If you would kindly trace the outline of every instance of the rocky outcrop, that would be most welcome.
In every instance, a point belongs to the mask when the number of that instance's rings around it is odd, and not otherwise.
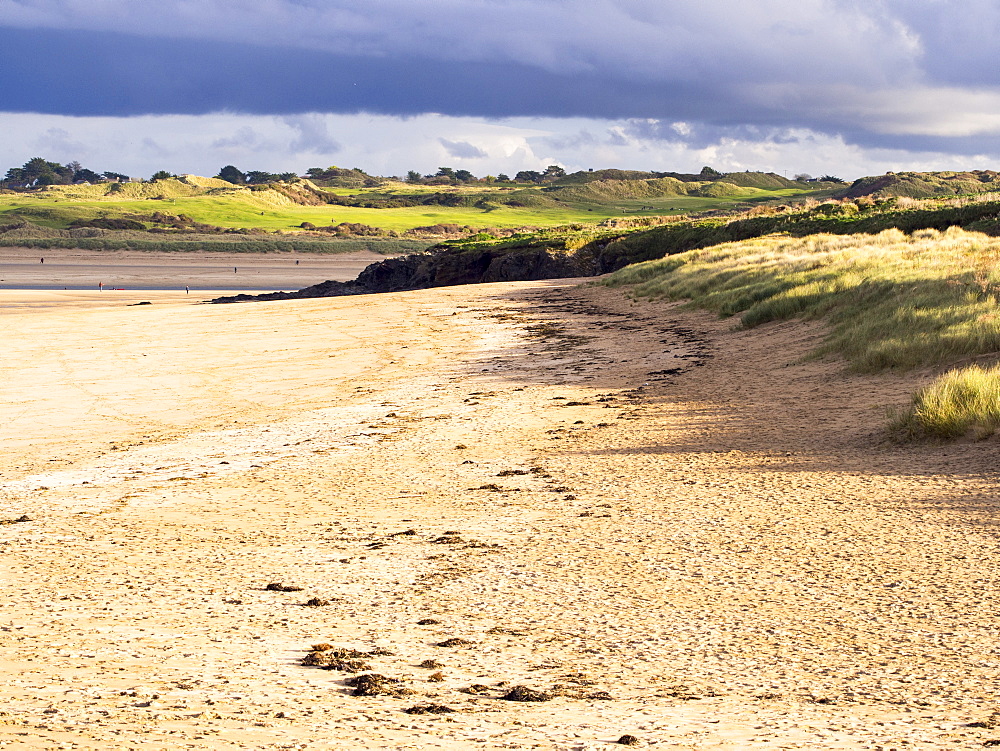
[[[279,292],[256,295],[240,295],[216,298],[212,303],[221,303],[310,298],[389,292],[487,282],[525,281],[595,275],[596,266],[588,254],[535,246],[518,248],[453,248],[389,259],[372,264],[363,270],[356,279],[347,282],[327,281],[293,292]]]

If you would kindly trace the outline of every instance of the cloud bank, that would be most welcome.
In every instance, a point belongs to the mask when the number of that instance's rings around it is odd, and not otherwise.
[[[686,123],[669,123],[653,120],[609,120],[578,118],[512,118],[488,122],[476,118],[424,115],[408,117],[322,114],[283,116],[226,114],[93,117],[8,113],[0,115],[6,134],[0,141],[0,166],[17,166],[36,154],[63,163],[76,160],[93,169],[114,171],[147,178],[159,170],[213,175],[225,164],[273,172],[298,171],[301,175],[308,167],[360,167],[374,174],[403,176],[411,169],[428,175],[443,166],[469,170],[477,175],[518,172],[557,163],[572,171],[613,166],[629,169],[697,172],[706,163],[724,171],[773,170],[791,175],[801,171],[817,175],[833,172],[845,178],[888,171],[946,169],[986,164],[986,156],[972,152],[964,157],[944,152],[862,148],[841,138],[804,129],[766,131],[751,127],[738,134],[724,134]]]
[[[329,132],[311,113],[412,118],[436,113],[449,118],[601,120],[635,130],[650,121],[641,138],[695,150],[726,141],[774,144],[792,132],[810,132],[864,149],[969,155],[1000,155],[1000,80],[992,44],[1000,31],[1000,4],[993,0],[964,0],[960,9],[945,0],[720,0],[467,0],[256,0],[162,0],[154,4],[122,0],[8,0],[0,5],[0,86],[6,111],[74,116],[206,115],[220,112],[283,117],[299,133],[298,152],[327,154],[355,146]],[[482,146],[438,133],[436,145],[457,159],[477,159]],[[220,148],[259,149],[262,144],[237,133],[220,137]]]

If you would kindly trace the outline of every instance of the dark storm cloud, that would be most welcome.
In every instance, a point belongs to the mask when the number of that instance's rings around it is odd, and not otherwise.
[[[258,0],[251,8],[236,0],[164,0],[155,4],[111,0],[10,0],[0,5],[0,86],[5,110],[84,115],[233,112],[290,115],[306,112],[379,113],[405,116],[431,112],[488,118],[537,117],[639,118],[660,121],[664,139],[685,140],[670,124],[683,121],[697,125],[688,136],[702,140],[727,131],[774,140],[791,127],[841,134],[853,143],[891,147],[909,143],[945,150],[1000,134],[1000,92],[992,45],[1000,26],[996,0],[964,0],[960,11],[944,0],[758,0],[750,4],[742,0],[504,0],[381,0],[377,4],[343,0]],[[336,139],[303,123],[299,130],[302,150],[336,151]]]
[[[69,31],[0,29],[0,48],[10,64],[0,68],[0,90],[4,91],[3,107],[8,110],[81,115],[190,114],[224,110],[261,114],[288,114],[312,111],[349,113],[363,111],[402,115],[429,112],[492,117],[547,116],[637,117],[650,113],[660,116],[689,117],[698,114],[724,115],[725,106],[698,100],[696,88],[676,83],[625,88],[599,72],[565,75],[516,64],[467,63],[461,65],[444,61],[352,57],[309,50],[283,56],[271,48],[175,39],[155,39],[108,33],[82,35]],[[38,56],[37,49],[59,50],[57,54]]]

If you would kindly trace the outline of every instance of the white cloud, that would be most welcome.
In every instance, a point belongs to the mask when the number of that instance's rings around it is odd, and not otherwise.
[[[200,116],[150,116],[126,118],[49,116],[36,114],[0,113],[5,138],[0,143],[0,169],[5,170],[38,155],[62,163],[78,160],[91,169],[116,171],[146,177],[161,169],[177,173],[215,174],[226,163],[244,169],[302,173],[309,167],[334,165],[362,168],[374,174],[401,175],[412,169],[428,175],[444,165],[482,175],[542,169],[557,162],[570,171],[608,167],[660,171],[697,172],[705,164],[724,171],[765,170],[786,173],[837,174],[845,178],[912,169],[964,169],[990,167],[986,155],[971,153],[960,155],[887,149],[867,149],[809,129],[784,129],[767,133],[714,132],[693,122],[678,130],[675,123],[644,120],[614,121],[587,119],[518,118],[496,121],[429,115],[406,118],[366,115],[309,115],[299,119],[219,113]],[[474,144],[467,156],[458,155],[448,144]]]

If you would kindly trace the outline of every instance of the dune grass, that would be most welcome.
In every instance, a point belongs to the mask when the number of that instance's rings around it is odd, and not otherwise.
[[[891,428],[905,438],[921,438],[956,439],[970,434],[977,438],[985,438],[1000,432],[1000,364],[985,368],[975,365],[947,372],[914,395],[910,407],[894,415]]]
[[[949,366],[963,359],[1000,353],[1000,278],[997,274],[1000,239],[954,227],[942,232],[928,228],[906,235],[895,229],[872,235],[817,235],[800,238],[774,235],[695,250],[621,269],[602,282],[610,286],[631,285],[634,296],[689,301],[694,305],[712,310],[725,317],[735,316],[744,328],[792,318],[823,319],[829,324],[829,335],[813,355],[837,354],[845,358],[851,371],[862,373]],[[982,432],[996,417],[998,374],[982,375],[973,367],[951,372],[917,398],[908,424],[924,426],[908,433],[952,437],[960,425]]]

